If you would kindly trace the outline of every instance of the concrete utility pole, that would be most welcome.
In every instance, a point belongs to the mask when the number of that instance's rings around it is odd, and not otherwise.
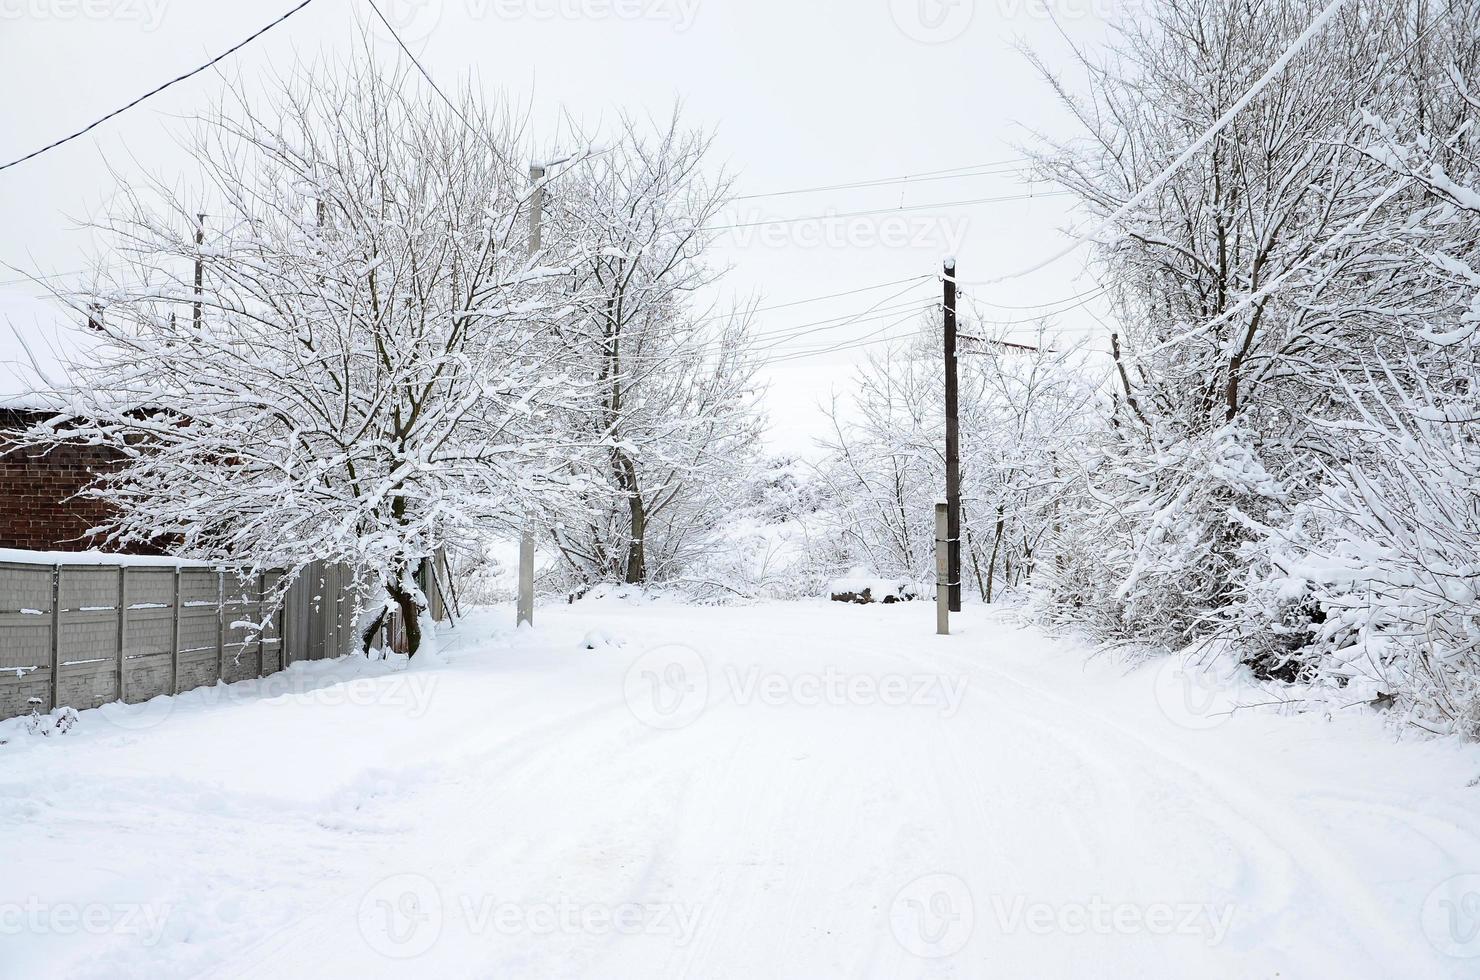
[[[944,503],[936,503],[935,510],[936,571],[936,631],[938,635],[949,635],[949,555],[948,524],[948,505]]]
[[[528,519],[526,516],[526,527],[520,538],[519,585],[516,626],[526,624],[533,625],[534,595],[534,568],[535,546],[533,534],[527,525]],[[535,186],[531,197],[528,245],[528,257],[533,258],[541,247],[541,227],[544,193],[543,180],[547,171],[543,165],[532,164],[529,171],[530,177]]]
[[[961,560],[960,547],[961,529],[957,349],[957,311],[956,264],[954,258],[947,258],[944,264],[944,350],[946,446],[945,450],[949,609],[954,612],[961,611]]]

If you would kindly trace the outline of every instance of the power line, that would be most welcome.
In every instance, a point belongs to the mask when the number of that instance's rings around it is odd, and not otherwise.
[[[933,305],[933,301],[917,300],[886,307],[882,305],[908,292],[917,281],[927,276],[906,280],[910,286],[882,298],[859,312],[757,333],[746,333],[746,341],[765,341],[756,345],[760,350],[772,350],[805,335],[874,321],[892,316],[907,309],[905,319],[926,311]],[[681,349],[684,354],[705,356],[725,348],[729,342],[725,340],[706,339],[701,343]],[[707,321],[695,321],[696,325]]]
[[[840,219],[901,212],[962,207],[991,203],[1002,203],[1071,195],[1069,190],[1054,191],[921,204],[848,212],[775,219],[708,227],[708,231],[722,231],[810,221]]]
[[[863,348],[885,343],[908,339],[909,334],[889,336],[874,336],[909,320],[908,315],[868,335],[863,339],[842,343],[808,351],[804,351],[762,361],[761,365],[766,366],[823,355],[836,352]],[[1012,348],[1036,349],[1029,346],[1008,341],[996,341],[989,338],[968,338],[963,334],[963,339],[983,340]],[[962,354],[977,353],[969,350],[962,350]],[[1068,331],[1049,331],[1050,335]]]
[[[908,320],[917,312],[924,312],[932,304],[926,304],[913,312],[857,339],[812,350],[802,351],[766,359],[762,363],[767,366],[839,351],[856,349],[880,343],[904,339],[900,336],[877,336]],[[1005,340],[1001,341],[961,334],[962,339],[979,340],[1015,349],[1034,350],[1038,348]],[[1006,327],[1037,322],[1037,320],[1023,320],[1000,323],[984,322],[996,327]],[[1077,305],[1057,312],[1062,312],[1088,305],[1096,296],[1090,296]],[[1051,335],[1071,331],[1061,330],[1044,331]],[[867,322],[860,313],[860,318],[851,322]],[[866,319],[877,319],[880,317],[869,317]]]
[[[908,321],[911,317],[907,315],[867,335],[862,339],[833,345],[813,350],[793,353],[780,357],[768,359],[761,362],[761,366],[768,366],[845,350],[856,349],[877,344],[905,339],[901,336],[875,336]]]
[[[1039,307],[1003,308],[1026,314],[1022,319],[999,321],[990,320],[985,317],[979,317],[982,321],[1009,324],[1034,322],[1066,313],[1086,306],[1107,292],[1107,288],[1101,288]]]
[[[393,26],[380,10],[374,0],[366,0],[372,10],[389,32],[399,47],[437,94],[460,119],[469,130],[477,135],[483,135],[480,130],[477,130],[462,112],[447,96],[401,38]]]
[[[787,342],[805,334],[834,329],[860,322],[869,314],[889,315],[880,311],[881,305],[906,293],[916,287],[912,284],[904,289],[883,298],[851,318],[844,318],[842,323],[821,322],[830,324],[826,326],[814,325],[802,325],[810,329],[796,329],[792,331],[786,331],[789,335],[779,343]],[[923,312],[925,305],[923,301],[917,300],[910,304],[910,313]],[[776,343],[768,346],[775,347]],[[831,318],[836,320],[841,318]]]
[[[806,335],[897,317],[902,313],[907,318],[928,312],[936,304],[920,301],[904,306],[898,306],[880,310],[871,314],[866,311],[847,319],[842,322],[796,330],[778,339],[752,336],[746,339],[767,341],[755,345],[759,350],[766,351],[779,349]]]
[[[1020,311],[1041,309],[1075,301],[1091,295],[1104,293],[1108,287],[1097,286],[1083,292],[1056,300],[1038,304],[1022,305],[1013,305],[998,303],[972,296],[963,289],[962,294],[967,296],[974,302],[997,309]],[[964,287],[981,284],[980,282],[974,283],[957,280],[958,287]]]
[[[65,272],[46,275],[25,276],[8,280],[0,280],[0,287],[5,287],[21,285],[44,285],[47,280],[58,280],[75,275],[81,275],[89,270],[75,270],[70,272]]]
[[[960,168],[961,172],[934,172],[827,185],[736,196],[731,199],[737,201],[840,190],[885,186],[915,182],[929,182],[983,176],[993,176],[1019,172],[1021,168],[1007,165],[1026,162],[1028,158],[1015,158],[1010,160],[983,164],[970,168]],[[1008,169],[985,169],[1005,167]]]
[[[928,303],[925,297],[916,297],[915,299],[883,306],[871,307],[859,312],[846,314],[815,321],[787,326],[748,334],[749,339],[767,340],[778,337],[789,339],[807,333],[833,329],[855,322],[866,316],[870,318],[895,314],[908,310],[921,309]]]
[[[859,288],[831,294],[762,307],[758,307],[750,312],[756,313],[769,311],[801,305],[828,299],[838,298],[910,282],[914,282],[933,278],[932,274],[927,273],[912,277]]]
[[[934,276],[922,275],[875,286],[859,288],[832,296],[846,295],[908,282],[906,288],[887,295],[860,311],[760,332],[746,331],[745,342],[754,344],[757,350],[772,350],[805,335],[884,319],[905,311],[905,318],[926,312],[935,301],[922,299],[890,304],[891,300],[896,299]],[[725,349],[733,342],[725,338],[689,335],[672,350],[685,356],[706,356]],[[730,317],[716,316],[693,321],[686,325],[690,328]],[[667,351],[660,355],[640,354],[628,355],[638,360],[654,356],[669,356]],[[792,306],[814,301],[808,298],[779,306]]]
[[[0,172],[36,157],[84,135],[96,127],[125,112],[174,85],[207,70],[308,6],[314,0],[302,0],[297,5],[248,37],[205,63],[160,85],[123,106],[101,117],[77,131],[16,159],[0,166]]]

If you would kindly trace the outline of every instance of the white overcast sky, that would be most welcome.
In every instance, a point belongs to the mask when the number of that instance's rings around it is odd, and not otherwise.
[[[1044,0],[378,0],[424,65],[447,87],[471,76],[482,90],[532,104],[535,133],[554,133],[560,109],[593,123],[624,110],[664,116],[680,98],[689,123],[717,129],[717,159],[738,174],[736,193],[752,194],[968,167],[1012,158],[1033,129],[1063,134],[1068,121],[1014,45],[1018,41],[1065,63],[1069,44],[1095,48],[1124,0],[1051,0],[1064,35],[1042,14]],[[292,6],[297,0],[0,0],[0,163],[64,135],[229,47]],[[947,252],[956,252],[965,281],[1001,274],[1062,248],[1069,215],[1062,198],[886,214],[848,224],[840,242],[805,223],[722,242],[717,258],[733,266],[728,288],[770,306],[936,271]],[[179,85],[72,143],[0,174],[0,261],[29,273],[66,274],[86,267],[94,245],[75,225],[101,207],[112,184],[107,163],[123,174],[189,175],[190,163],[171,136],[220,89],[220,79],[207,73]],[[363,0],[318,0],[229,60],[230,69],[251,82],[269,68],[349,52],[366,24],[390,58],[397,52]],[[731,209],[737,222],[1019,194],[1028,186],[1005,174],[739,201]],[[784,450],[804,450],[822,426],[814,406],[836,388],[845,391],[850,368],[870,347],[788,361],[767,371],[773,443]],[[1082,252],[1024,280],[976,291],[978,298],[1016,307],[1057,300],[1091,287]],[[0,269],[0,315],[39,348],[60,316],[9,268]],[[861,312],[893,289],[762,313],[759,329],[767,332]],[[865,338],[893,322],[884,318],[811,335],[788,345],[789,352]],[[0,333],[6,363],[24,360],[15,332]],[[1090,330],[1094,321],[1072,312],[1059,320],[1068,329]],[[931,297],[936,287],[923,285],[885,306]],[[17,389],[16,369],[0,367],[0,393]],[[870,240],[906,229],[908,242]]]

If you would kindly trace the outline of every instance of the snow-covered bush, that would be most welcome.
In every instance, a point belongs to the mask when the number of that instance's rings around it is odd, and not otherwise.
[[[1390,699],[1407,719],[1431,731],[1480,737],[1480,420],[1480,398],[1439,398],[1420,381],[1418,392],[1408,392],[1390,371],[1381,386],[1366,394],[1351,392],[1361,418],[1339,426],[1366,449],[1359,461],[1333,467],[1323,492],[1301,506],[1308,519],[1273,534],[1262,592],[1282,605],[1300,604],[1314,612],[1285,660],[1299,663],[1307,676],[1350,690],[1352,700]]]
[[[1060,542],[1061,561],[1044,578],[1046,590],[1064,618],[1085,623],[1106,639],[1133,639],[1178,650],[1208,632],[1217,611],[1228,606],[1242,577],[1243,547],[1281,513],[1287,496],[1254,451],[1252,434],[1235,425],[1224,425],[1198,437],[1169,442],[1163,447],[1115,444],[1109,450],[1122,454],[1084,475],[1086,494],[1066,520],[1071,537]]]
[[[826,582],[848,564],[846,553],[833,529],[824,488],[811,465],[791,457],[773,457],[761,459],[742,483],[734,488],[725,519],[706,550],[668,583],[694,600],[719,603],[763,599],[794,599],[822,595]]]
[[[1077,453],[1077,483],[1054,529],[1058,556],[1035,607],[1045,616],[1082,626],[1105,639],[1151,642],[1171,650],[1212,640],[1264,677],[1341,691],[1343,703],[1389,705],[1425,729],[1475,736],[1480,669],[1476,656],[1476,388],[1480,374],[1480,100],[1470,88],[1480,73],[1480,3],[1349,2],[1326,18],[1303,49],[1235,114],[1224,116],[1327,5],[1319,0],[1180,0],[1147,8],[1127,22],[1104,59],[1080,62],[1087,95],[1079,96],[1058,68],[1039,63],[1083,128],[1083,138],[1056,144],[1039,159],[1042,172],[1077,193],[1091,214],[1112,219],[1095,238],[1094,262],[1118,320],[1107,425]],[[1167,168],[1205,130],[1214,134],[1179,167]]]

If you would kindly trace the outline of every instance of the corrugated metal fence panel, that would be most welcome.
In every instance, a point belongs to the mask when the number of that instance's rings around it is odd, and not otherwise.
[[[322,563],[315,563],[310,569],[307,578],[304,599],[309,624],[307,634],[307,659],[314,660],[322,659],[326,648],[327,618],[324,612],[328,586],[326,569]]]
[[[225,648],[223,679],[230,683],[261,676],[260,649],[255,630],[250,624],[256,621],[260,607],[256,578],[239,578],[228,572],[225,578],[224,626]]]
[[[282,626],[284,611],[280,606],[265,624],[261,641],[262,669],[265,675],[277,672],[286,667]],[[262,576],[262,595],[270,595],[281,585],[282,573],[272,572]],[[266,615],[266,608],[259,603],[259,615]]]
[[[312,601],[314,582],[318,574],[318,562],[311,564],[293,583],[284,602],[285,625],[284,629],[288,663],[311,659]]]
[[[0,562],[0,720],[61,705],[82,709],[122,698],[134,702],[215,683],[224,676],[228,683],[275,672],[298,660],[341,656],[353,650],[358,609],[348,569],[314,562],[292,585],[265,630],[254,627],[264,620],[264,599],[278,587],[280,572],[244,578],[214,569],[141,566],[50,565]]]
[[[338,565],[324,566],[317,601],[317,617],[324,623],[320,648],[317,652],[317,659],[332,658],[337,647],[339,598]]]
[[[335,656],[346,656],[356,651],[360,639],[358,635],[359,606],[353,590],[353,576],[348,568],[341,566],[341,583],[338,591],[340,634]]]
[[[315,611],[316,603],[314,599],[321,587],[322,563],[316,561],[302,574],[295,586],[297,593],[296,603],[299,619],[296,629],[300,645],[296,652],[296,659],[311,660],[315,657],[316,634],[319,624]]]

